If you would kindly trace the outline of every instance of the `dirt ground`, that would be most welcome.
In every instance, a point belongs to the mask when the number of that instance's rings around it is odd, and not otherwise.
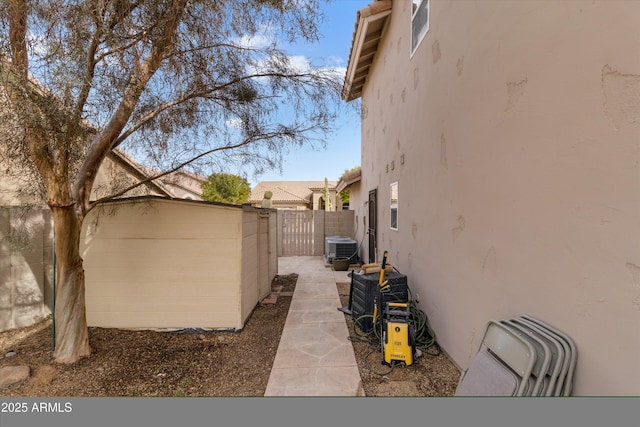
[[[423,351],[421,356],[416,358],[410,366],[396,365],[391,367],[382,363],[383,359],[380,343],[373,334],[366,335],[361,330],[354,326],[354,322],[351,316],[345,314],[345,320],[348,326],[366,397],[368,396],[453,396],[459,380],[460,374],[459,370],[440,349],[437,343]],[[338,283],[338,290],[343,307],[348,307],[350,283]]]
[[[0,333],[0,366],[27,365],[32,371],[28,380],[0,390],[0,396],[13,397],[82,397],[160,396],[169,397],[196,396],[263,396],[265,391],[297,279],[297,274],[275,277],[271,289],[283,286],[275,304],[258,304],[242,331],[217,331],[189,330],[168,332],[89,328],[89,337],[93,352],[91,356],[71,365],[57,364],[52,357],[52,332],[50,319],[29,327]],[[453,394],[460,373],[443,354],[437,356],[423,355],[411,366],[390,368],[380,363],[381,355],[378,346],[362,340],[354,331],[350,316],[344,316],[348,324],[366,396],[447,396]],[[338,288],[344,306],[348,301],[349,284],[339,284]]]

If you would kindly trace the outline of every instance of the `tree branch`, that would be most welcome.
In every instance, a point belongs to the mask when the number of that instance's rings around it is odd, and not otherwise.
[[[90,146],[85,159],[78,173],[74,188],[74,197],[82,211],[86,211],[89,205],[90,192],[98,170],[103,160],[112,149],[115,141],[128,121],[137,104],[142,93],[148,82],[160,66],[163,60],[173,46],[176,31],[189,0],[176,0],[165,13],[166,21],[162,36],[153,41],[150,54],[144,60],[141,66],[132,75],[121,102],[105,128],[96,138]]]
[[[181,169],[186,166],[206,156],[220,151],[237,149],[251,144],[261,140],[266,140],[287,135],[281,131],[275,131],[269,133],[251,136],[244,139],[239,143],[215,148],[205,151],[173,168],[153,176],[147,178],[108,196],[103,197],[90,203],[87,212],[94,208],[97,204],[120,197],[132,190]],[[311,128],[297,130],[299,133],[303,133],[311,129]]]
[[[76,128],[81,122],[82,114],[92,86],[96,64],[97,64],[95,56],[101,41],[102,33],[102,23],[96,18],[94,22],[96,26],[92,39],[92,40],[87,52],[86,59],[87,63],[82,85],[74,111],[72,123],[76,124]]]
[[[26,39],[27,29],[27,24],[28,6],[26,0],[9,0],[9,40],[11,49],[12,65],[17,70],[20,77],[25,83],[28,79],[28,56]]]
[[[274,77],[286,79],[297,79],[305,77],[318,77],[312,74],[296,74],[274,73],[262,73],[239,77],[222,84],[208,89],[204,91],[186,94],[175,100],[159,105],[157,108],[141,117],[140,119],[125,131],[115,140],[112,148],[116,148],[124,142],[127,138],[161,113],[191,100],[200,98],[205,99],[211,99],[210,95],[226,88],[247,80],[269,77]]]

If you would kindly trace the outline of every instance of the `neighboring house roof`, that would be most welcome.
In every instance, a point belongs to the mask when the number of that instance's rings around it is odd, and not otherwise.
[[[350,172],[346,173],[341,177],[336,186],[336,192],[340,193],[341,192],[353,184],[361,180],[361,168],[356,169]]]
[[[154,173],[146,169],[120,149],[116,149],[109,153],[99,170],[92,191],[91,200],[95,201],[111,195],[120,188],[124,188],[137,182],[148,180]],[[37,199],[19,196],[19,189],[20,183],[13,177],[6,174],[4,169],[8,170],[9,166],[0,162],[0,177],[0,205],[17,205],[27,203],[37,203]],[[190,190],[180,191],[171,183],[166,183],[161,179],[155,179],[147,182],[139,187],[124,194],[120,198],[139,196],[147,193],[158,196],[176,199],[185,198],[185,193],[194,193]],[[201,195],[202,191],[199,187],[197,194]],[[190,176],[194,174],[183,173]],[[171,177],[167,179],[171,181]]]
[[[149,186],[161,195],[170,198],[193,198],[197,200],[202,200],[202,189],[201,184],[206,182],[206,178],[200,176],[190,172],[178,170],[162,176],[149,182]],[[128,169],[130,173],[132,173],[141,181],[152,177],[162,172],[147,169],[140,165],[123,151],[119,149],[115,149],[109,156],[116,159],[121,166]]]
[[[201,176],[185,171],[176,171],[160,178],[160,181],[175,193],[179,190],[182,195],[181,198],[187,198],[191,196],[195,197],[197,200],[201,200],[203,192],[202,187],[203,183],[207,182],[207,179]]]
[[[392,4],[391,0],[379,0],[357,11],[357,16],[345,79],[342,91],[342,96],[345,101],[350,101],[361,96],[362,90],[365,83],[379,45],[385,25],[391,13]]]
[[[111,194],[119,188],[126,187],[133,184],[137,181],[144,181],[154,176],[150,170],[146,169],[130,157],[123,150],[115,149],[110,152],[98,171],[92,192],[91,199],[96,200]],[[0,204],[11,204],[34,203],[37,199],[31,198],[17,197],[19,184],[16,180],[15,170],[13,176],[2,176],[0,183]],[[145,188],[151,193],[165,197],[176,198],[176,193],[159,179],[149,181],[137,189],[127,192],[122,197],[137,195]],[[56,96],[44,85],[33,76],[29,76],[30,89],[40,96],[51,95],[57,100]],[[82,119],[83,129],[87,135],[96,132],[92,124]],[[0,69],[6,67],[11,61],[7,58],[0,58]],[[119,172],[124,172],[127,177],[121,182],[123,175],[119,173],[115,173],[113,169],[114,164]],[[1,168],[8,168],[12,165],[1,164]],[[4,93],[4,89],[0,85],[0,93]],[[61,101],[59,107],[64,108]]]
[[[260,203],[263,199],[265,191],[271,191],[273,195],[271,199],[273,203],[291,203],[310,204],[313,200],[313,192],[324,191],[324,181],[262,181],[256,185],[252,191],[249,199],[249,203]],[[335,190],[336,181],[328,181],[328,186],[330,190]]]
[[[109,153],[109,157],[120,166],[140,180],[144,180],[150,178],[152,175],[142,166],[134,160],[123,151],[119,149],[115,149]],[[149,182],[149,186],[162,195],[168,197],[173,197],[172,190],[159,180],[154,180]]]

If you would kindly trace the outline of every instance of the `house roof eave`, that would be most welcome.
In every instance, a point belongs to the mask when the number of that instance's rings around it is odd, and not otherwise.
[[[357,169],[343,176],[338,183],[336,187],[336,192],[339,193],[353,184],[361,180],[361,169]]]
[[[140,165],[123,151],[116,148],[109,153],[112,158],[117,161],[120,162],[121,166],[128,168],[132,172],[137,175],[139,179],[144,180],[148,179],[152,176]],[[154,189],[166,197],[171,198],[173,197],[172,192],[162,183],[157,179],[153,179],[148,182]]]
[[[348,102],[360,97],[375,55],[384,32],[384,28],[392,9],[392,0],[378,0],[363,8],[358,11],[348,64],[342,91],[342,98]]]

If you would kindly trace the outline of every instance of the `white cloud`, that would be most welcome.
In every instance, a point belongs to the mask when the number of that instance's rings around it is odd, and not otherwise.
[[[302,73],[306,73],[312,70],[311,62],[308,57],[298,55],[296,56],[288,56],[289,63],[292,68],[298,72]]]
[[[330,56],[325,59],[325,62],[327,66],[338,67],[342,67],[344,63],[344,59],[338,56]]]
[[[244,48],[253,48],[258,49],[266,47],[273,43],[275,31],[271,26],[264,24],[257,30],[256,34],[250,35],[245,35],[235,41],[238,45]]]
[[[45,36],[36,34],[32,32],[29,32],[26,37],[27,39],[27,45],[31,55],[38,57],[43,57],[49,54],[49,47]]]
[[[252,36],[246,35],[240,38],[237,42],[240,47],[247,48],[263,48],[269,45],[272,41],[268,35],[261,34],[257,34]]]
[[[232,128],[238,129],[242,128],[243,123],[242,119],[236,118],[238,119],[235,119],[227,120],[225,123],[226,126]]]

